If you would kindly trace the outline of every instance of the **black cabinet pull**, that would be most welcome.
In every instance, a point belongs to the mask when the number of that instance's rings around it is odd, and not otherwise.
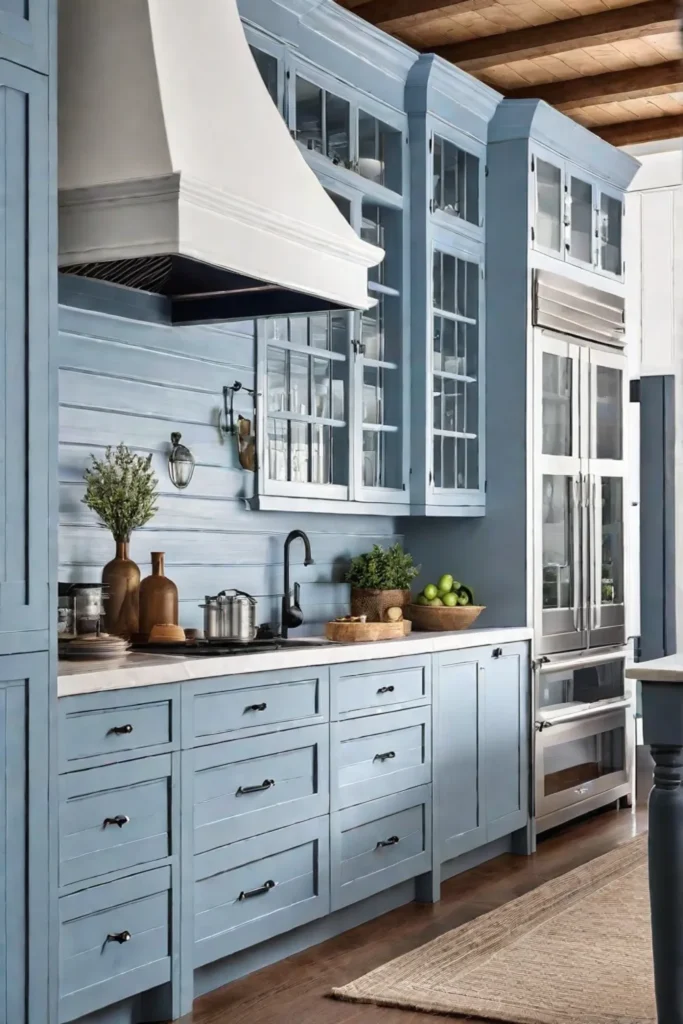
[[[503,651],[502,648],[495,648],[492,653],[492,657],[495,658],[499,658],[503,655]]]
[[[244,795],[262,792],[271,788],[275,785],[275,781],[271,779],[266,779],[262,784],[250,786],[240,786],[236,792],[236,795]]]
[[[386,840],[377,842],[377,849],[393,846],[397,844],[401,841],[398,836],[392,836]]]
[[[275,882],[271,880],[265,882],[263,886],[249,891],[242,891],[239,896],[239,901],[243,901],[247,899],[266,894],[275,887]]]
[[[382,753],[375,755],[373,760],[378,761],[384,762],[386,760],[394,759],[396,755],[394,751],[387,751],[389,752]]]
[[[394,692],[394,685],[390,685],[386,686],[383,686],[378,689],[377,693],[380,694],[389,693]]]
[[[116,825],[120,828],[127,824],[130,820],[129,816],[125,815],[118,815],[114,817],[108,817],[104,819],[103,826],[106,827],[110,825]]]
[[[268,705],[264,702],[262,703],[250,705],[246,707],[245,711],[249,711],[260,712],[265,711]]]
[[[110,733],[117,735],[124,735],[129,734],[133,732],[133,728],[132,724],[124,724],[126,725],[112,727],[112,729],[110,729]]]
[[[119,933],[107,934],[107,942],[116,942],[122,944],[131,940],[132,936],[128,930],[125,930]]]

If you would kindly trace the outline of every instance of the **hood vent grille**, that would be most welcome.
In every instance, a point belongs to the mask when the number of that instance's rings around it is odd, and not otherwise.
[[[96,263],[84,263],[66,268],[69,274],[84,277],[91,278],[126,287],[158,294],[167,294],[166,287],[169,281],[173,267],[173,262],[171,256],[163,255]]]

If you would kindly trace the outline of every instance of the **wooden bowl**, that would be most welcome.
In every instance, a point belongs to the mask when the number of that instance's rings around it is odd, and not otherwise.
[[[172,624],[157,624],[152,627],[148,642],[152,644],[155,643],[185,643],[185,633],[182,627]]]
[[[472,605],[449,607],[410,604],[403,610],[406,617],[412,621],[415,629],[419,631],[450,631],[466,629],[474,623],[486,606]]]

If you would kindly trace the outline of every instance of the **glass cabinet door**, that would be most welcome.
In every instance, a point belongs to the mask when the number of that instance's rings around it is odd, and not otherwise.
[[[364,178],[382,185],[395,192],[402,193],[402,135],[400,131],[361,109],[358,112],[358,156],[356,169]]]
[[[536,362],[536,378],[539,400],[535,405],[535,431],[539,472],[536,494],[536,619],[542,631],[541,648],[548,653],[581,648],[585,642],[582,602],[583,598],[581,548],[583,513],[581,505],[581,428],[580,411],[583,388],[581,370],[581,348],[572,342],[537,335]]]
[[[535,157],[535,200],[534,239],[536,247],[541,248],[558,255],[562,254],[564,221],[563,198],[563,171],[561,166],[539,157]]]
[[[349,315],[345,313],[329,313],[317,315],[270,318],[258,321],[260,359],[265,359],[265,441],[260,456],[260,470],[266,477],[266,493],[280,494],[295,493],[334,497],[348,497],[348,453],[349,437],[347,403],[349,330]]]
[[[590,646],[622,642],[625,634],[624,592],[625,540],[624,532],[625,508],[625,454],[626,356],[591,349],[589,359],[590,432],[589,453],[589,511],[590,553]]]
[[[386,253],[384,262],[368,271],[368,290],[375,304],[360,315],[360,342],[356,348],[362,424],[360,482],[362,488],[403,491],[403,472],[402,303],[400,289],[402,278],[401,213],[365,201],[362,206],[361,238],[383,248]]]
[[[435,249],[433,259],[432,388],[433,443],[431,481],[433,491],[438,494],[480,489],[479,445],[479,344],[479,292],[480,264]]]
[[[295,89],[295,133],[297,141],[306,149],[323,154],[335,164],[348,166],[350,162],[351,115],[349,102],[296,74]]]
[[[593,262],[593,184],[571,174],[568,187],[569,209],[566,225],[569,229],[569,237],[567,241],[567,250],[571,260],[590,266]]]
[[[435,134],[433,138],[433,176],[431,212],[439,211],[476,225],[480,225],[479,196],[479,185],[480,163],[479,158]]]
[[[605,192],[601,192],[598,212],[599,224],[599,250],[600,256],[599,265],[601,270],[620,277],[623,271],[622,252],[622,231],[623,201]]]

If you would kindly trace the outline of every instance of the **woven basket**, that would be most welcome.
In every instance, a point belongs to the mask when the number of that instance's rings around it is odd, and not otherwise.
[[[351,615],[356,616],[366,615],[368,622],[381,622],[386,621],[386,611],[392,607],[399,607],[404,608],[410,603],[410,590],[380,590],[374,589],[352,588],[351,593]]]
[[[418,631],[450,631],[466,629],[474,623],[485,607],[472,605],[449,608],[445,607],[410,604],[404,609],[404,613],[413,623],[414,628]]]

